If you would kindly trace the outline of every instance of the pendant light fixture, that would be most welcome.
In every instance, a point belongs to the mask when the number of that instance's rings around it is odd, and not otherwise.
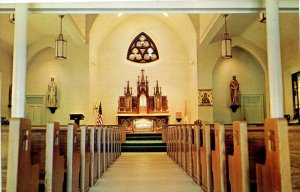
[[[65,15],[59,15],[60,19],[60,33],[56,39],[55,44],[55,58],[60,60],[67,59],[67,41],[68,40],[64,39],[62,32],[62,20],[64,16]]]
[[[230,37],[229,33],[227,31],[227,16],[229,15],[225,14],[224,16],[225,20],[225,28],[224,39],[222,41],[222,58],[232,58],[232,39]]]

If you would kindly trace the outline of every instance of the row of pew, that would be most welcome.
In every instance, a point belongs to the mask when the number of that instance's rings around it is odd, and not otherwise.
[[[24,192],[39,192],[44,191],[55,192],[68,191],[66,192],[88,191],[121,154],[122,127],[116,126],[79,126],[72,124],[65,126],[61,126],[56,122],[49,123],[45,126],[31,126],[30,119],[22,118],[18,119],[11,119],[9,128],[9,132],[14,132],[14,134],[9,134],[7,160],[6,191],[15,192],[13,191]]]
[[[286,119],[266,119],[264,124],[260,125],[249,125],[245,122],[237,121],[230,125],[224,125],[216,123],[211,125],[202,123],[190,125],[169,125],[163,129],[164,138],[167,145],[167,153],[204,191],[237,192],[253,192],[257,191],[262,192],[281,192],[300,191],[300,125],[288,125]]]

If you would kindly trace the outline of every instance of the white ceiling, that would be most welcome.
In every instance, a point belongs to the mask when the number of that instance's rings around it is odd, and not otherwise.
[[[59,33],[60,27],[60,17],[56,14],[29,14],[28,19],[28,45],[43,38],[53,38],[53,42]],[[233,36],[238,36],[242,34],[253,22],[258,22],[258,14],[231,14],[229,18],[227,24],[228,32]],[[86,31],[88,34],[89,28],[92,24],[88,25],[81,25],[77,22],[72,19],[72,15],[64,18],[63,23],[63,34],[69,36],[75,41],[85,43],[88,35],[82,33],[82,31]],[[7,49],[12,49],[13,45],[14,24],[8,23],[9,15],[7,14],[0,14],[0,40],[1,46]],[[299,20],[298,14],[281,14],[281,22],[285,22],[284,23],[281,28],[282,33],[286,34],[285,37],[287,40],[291,39],[291,41],[295,40],[295,33],[299,31],[297,27],[295,32],[295,26],[299,24],[298,18]],[[224,33],[224,28],[222,19],[218,22],[222,22],[219,30],[212,32],[214,33],[211,42],[216,42],[221,40]],[[197,22],[197,18],[195,22],[195,15],[193,15],[194,20],[193,23]],[[79,29],[83,27],[86,27],[86,29]],[[85,20],[86,16],[82,15]]]

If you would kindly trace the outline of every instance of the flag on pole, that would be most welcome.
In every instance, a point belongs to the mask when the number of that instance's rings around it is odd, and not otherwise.
[[[102,125],[103,123],[102,110],[101,101],[98,109],[97,123],[97,125]]]

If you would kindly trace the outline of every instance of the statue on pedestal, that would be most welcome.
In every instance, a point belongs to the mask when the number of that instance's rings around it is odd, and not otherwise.
[[[57,87],[56,82],[55,82],[53,77],[51,77],[51,80],[48,85],[47,94],[47,107],[50,109],[51,113],[55,113],[55,111],[57,108]]]
[[[230,108],[231,108],[233,112],[237,112],[236,111],[239,106],[239,84],[237,80],[236,81],[236,77],[234,74],[233,77],[231,78],[233,78],[230,82],[230,89],[231,99],[231,103]]]

